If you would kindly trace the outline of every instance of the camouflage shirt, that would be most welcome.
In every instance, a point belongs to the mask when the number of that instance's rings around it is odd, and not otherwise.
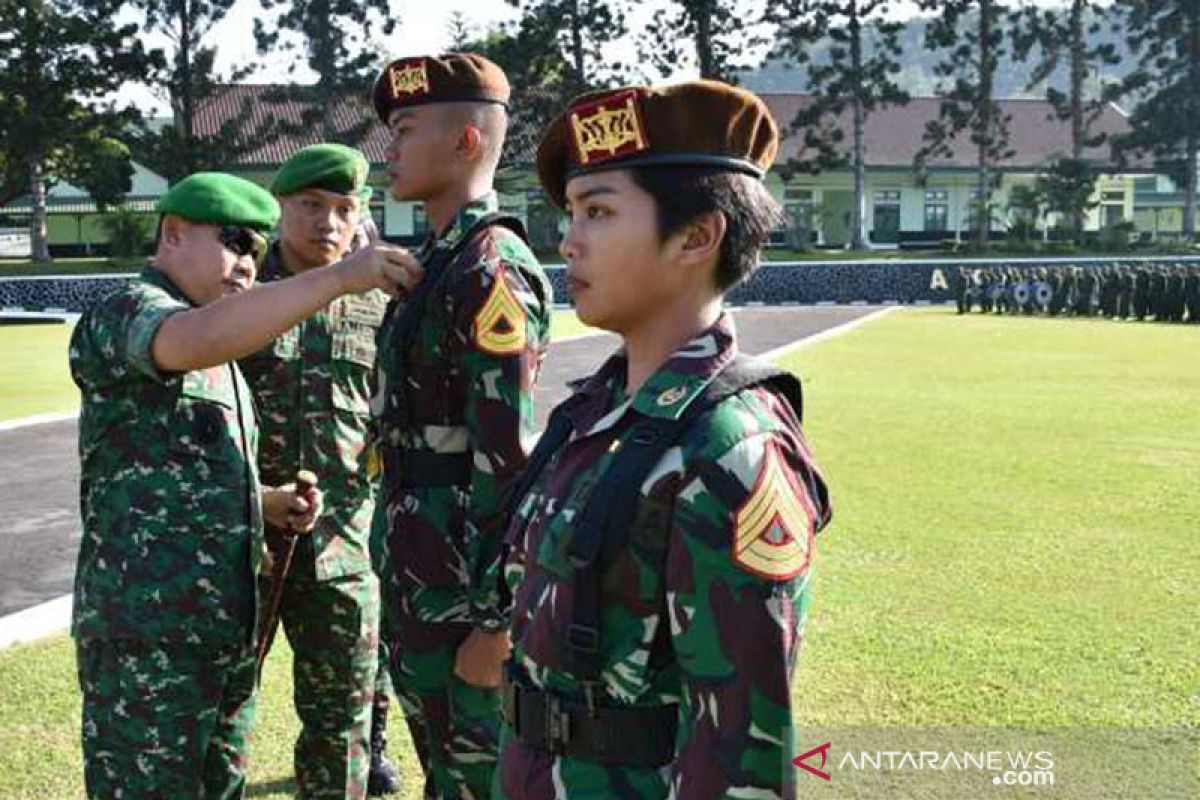
[[[549,340],[551,289],[535,257],[518,235],[493,225],[466,245],[444,269],[441,287],[429,297],[409,352],[398,353],[398,324],[404,307],[397,302],[379,335],[380,390],[371,407],[380,418],[380,445],[393,454],[461,455],[470,465],[467,485],[417,486],[406,482],[408,477],[389,473],[386,452],[384,486],[389,528],[389,580],[404,614],[428,622],[471,622],[485,627],[504,623],[507,610],[500,607],[497,587],[502,522],[496,518],[502,493],[523,468],[534,423],[534,383]],[[476,219],[496,209],[496,196],[492,194],[464,206],[447,232],[428,242],[420,254],[424,264],[457,246]]]
[[[369,399],[374,389],[375,337],[383,318],[388,296],[378,291],[340,297],[240,363],[256,399],[262,436],[258,462],[264,481],[273,486],[293,481],[297,469],[311,469],[319,478],[326,508],[311,535],[315,558],[315,579],[326,580],[369,571],[368,537],[375,498],[374,483],[368,473],[367,431],[370,425]],[[289,277],[275,244],[257,278],[261,282],[272,282]]]
[[[256,467],[257,430],[249,390],[235,363],[177,374],[160,371],[153,362],[150,345],[165,318],[193,306],[162,272],[149,268],[137,279],[88,310],[74,329],[70,347],[70,371],[82,394],[79,439],[83,532],[75,578],[73,633],[78,638],[129,638],[215,643],[252,640],[256,610],[255,575],[262,546],[262,520]]]
[[[641,707],[679,705],[675,762],[661,769],[611,766],[576,758],[555,758],[506,735],[498,775],[502,796],[542,800],[579,795],[689,798],[780,797],[791,751],[790,681],[798,655],[809,596],[814,537],[830,519],[827,494],[789,403],[769,390],[758,387],[732,396],[698,419],[651,470],[641,489],[641,505],[627,546],[606,564],[601,575],[601,667],[597,703],[608,706]],[[568,635],[579,587],[568,551],[577,518],[620,443],[640,416],[676,418],[737,351],[732,320],[725,316],[675,353],[629,398],[623,397],[627,365],[620,352],[578,389],[583,399],[568,413],[573,432],[520,505],[506,537],[512,549],[504,574],[515,596],[512,624],[514,678],[520,683],[584,703],[582,687],[569,670]]]

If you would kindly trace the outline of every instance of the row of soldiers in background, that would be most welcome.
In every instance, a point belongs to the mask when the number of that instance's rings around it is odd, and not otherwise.
[[[1110,318],[1200,323],[1200,265],[1116,265],[1095,268],[1074,266],[1008,267],[972,269],[960,267],[950,281],[959,314],[967,313],[976,307],[982,312],[1090,316],[1101,316]]]

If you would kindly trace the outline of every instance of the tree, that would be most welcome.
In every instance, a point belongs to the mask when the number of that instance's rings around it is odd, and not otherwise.
[[[666,6],[657,10],[638,44],[640,57],[664,76],[688,64],[697,67],[701,78],[736,83],[738,70],[746,66],[738,57],[751,44],[757,43],[747,22],[752,16],[745,13],[744,3],[737,0],[671,0]]]
[[[918,151],[914,168],[922,175],[930,158],[951,155],[954,139],[967,130],[976,151],[976,189],[973,204],[976,245],[986,247],[992,216],[992,192],[997,183],[996,163],[1015,154],[1009,146],[1009,117],[1002,112],[993,95],[997,66],[1004,49],[1003,15],[1007,10],[1000,0],[918,0],[922,9],[941,12],[941,16],[932,18],[926,32],[926,48],[948,51],[934,70],[940,80],[943,95],[938,119],[927,122],[922,149]]]
[[[1104,66],[1116,66],[1120,61],[1115,45],[1095,40],[1108,18],[1108,8],[1094,0],[1071,0],[1066,9],[1028,7],[1015,14],[1012,37],[1014,53],[1021,60],[1036,51],[1041,57],[1033,68],[1026,88],[1030,89],[1047,82],[1046,95],[1057,120],[1071,123],[1071,153],[1056,162],[1048,178],[1051,207],[1067,216],[1074,241],[1082,242],[1085,212],[1091,207],[1098,170],[1096,165],[1085,159],[1085,149],[1102,147],[1107,135],[1092,129],[1107,104],[1119,97],[1119,84],[1111,83],[1089,96],[1084,87],[1088,74],[1094,70],[1098,75]],[[1049,79],[1065,64],[1068,75],[1068,87],[1066,93],[1047,83]]]
[[[33,210],[30,223],[33,260],[49,261],[47,234],[47,192],[56,183],[69,180],[94,193],[101,204],[113,202],[129,190],[132,171],[127,150],[116,139],[137,114],[131,109],[118,109],[102,100],[144,69],[148,58],[136,39],[136,25],[114,26],[111,21],[118,8],[115,0],[0,0],[0,118],[5,120],[0,161],[5,173],[0,181],[0,203],[28,190]]]
[[[604,85],[624,74],[621,65],[608,62],[601,51],[604,45],[624,37],[628,32],[625,16],[627,3],[622,0],[508,0],[509,4],[521,10],[523,16],[522,23],[528,30],[541,25],[541,41],[556,43],[568,67],[563,86],[566,100],[588,89]]]
[[[1183,237],[1188,241],[1195,240],[1195,225],[1198,154],[1200,150],[1200,57],[1200,4],[1192,0],[1120,0],[1119,9],[1123,15],[1131,46],[1137,55],[1137,68],[1126,80],[1124,88],[1139,98],[1130,119],[1131,131],[1117,142],[1118,149],[1124,155],[1131,153],[1153,156],[1158,168],[1170,176],[1182,190],[1184,197]]]
[[[110,259],[119,264],[127,263],[133,259],[144,254],[147,239],[150,232],[148,223],[144,216],[123,206],[119,206],[104,214],[98,222],[108,238]]]
[[[448,51],[453,52],[463,52],[477,39],[475,27],[464,12],[457,10],[450,13],[446,26],[447,37],[449,41]]]
[[[213,27],[225,17],[236,0],[128,0],[128,5],[144,14],[144,31],[161,34],[169,43],[168,48],[155,50],[156,66],[143,77],[143,82],[168,101],[173,116],[165,127],[147,122],[140,126],[134,139],[134,149],[139,159],[173,182],[198,170],[222,168],[263,143],[269,131],[251,129],[250,108],[244,107],[224,121],[219,130],[200,130],[197,119],[206,106],[216,101],[226,84],[243,80],[252,71],[247,67],[234,68],[226,74],[218,74],[215,67],[216,49],[207,43]]]
[[[374,121],[366,103],[350,104],[349,118],[345,118],[347,97],[367,97],[381,65],[371,46],[371,34],[377,29],[385,35],[393,32],[397,21],[389,12],[387,0],[260,0],[264,10],[284,9],[272,30],[259,19],[255,19],[254,32],[259,54],[280,52],[298,55],[289,68],[289,74],[294,76],[299,66],[305,66],[318,76],[313,85],[291,84],[265,97],[271,101],[299,100],[303,111],[298,125],[280,125],[280,132],[291,134],[317,130],[322,140],[357,145],[365,138]]]
[[[806,67],[812,102],[797,115],[791,126],[804,131],[805,146],[816,151],[815,157],[806,160],[812,170],[850,165],[853,170],[855,199],[851,217],[851,248],[858,250],[867,247],[864,131],[869,114],[882,105],[907,103],[909,97],[893,80],[901,70],[899,36],[904,23],[887,20],[890,0],[781,0],[770,6],[765,20],[778,25],[783,54]],[[848,157],[842,144],[843,135],[840,119],[848,107],[851,112],[853,139]],[[809,58],[810,49],[826,44],[828,58],[817,63]]]

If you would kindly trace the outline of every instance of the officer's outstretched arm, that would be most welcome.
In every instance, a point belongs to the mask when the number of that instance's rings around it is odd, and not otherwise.
[[[310,270],[288,279],[258,286],[246,292],[222,298],[202,307],[171,315],[162,324],[154,338],[151,353],[157,368],[167,372],[180,372],[216,366],[242,357],[260,348],[340,295],[382,289],[393,293],[411,290],[424,274],[421,266],[407,250],[377,243],[359,250],[334,266]]]
[[[786,431],[760,434],[744,439],[702,466],[677,495],[668,550],[666,581],[673,647],[681,667],[682,689],[672,796],[678,799],[782,795],[793,747],[790,734],[794,722],[790,701],[791,679],[800,646],[808,596],[814,534],[827,517],[814,482],[820,480],[798,437]]]

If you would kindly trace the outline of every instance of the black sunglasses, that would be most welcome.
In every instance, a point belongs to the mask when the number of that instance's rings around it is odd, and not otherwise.
[[[257,264],[261,264],[266,255],[268,247],[267,240],[257,232],[241,226],[221,226],[218,232],[218,239],[223,246],[231,252],[240,257],[245,256],[251,256]]]

